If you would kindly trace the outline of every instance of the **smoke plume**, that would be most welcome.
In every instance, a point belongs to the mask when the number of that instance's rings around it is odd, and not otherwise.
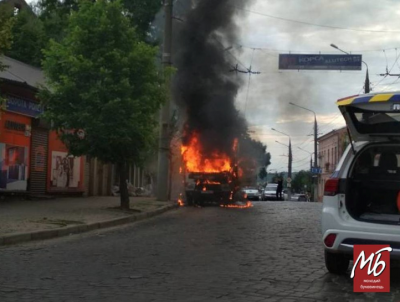
[[[223,152],[228,155],[232,155],[232,145],[234,140],[247,132],[246,122],[235,107],[235,99],[242,84],[240,78],[230,71],[235,64],[229,55],[227,48],[237,43],[236,39],[240,30],[235,23],[235,17],[238,13],[234,6],[235,1],[229,0],[201,0],[193,2],[193,5],[185,17],[185,21],[180,23],[175,35],[174,52],[174,65],[178,69],[174,85],[174,98],[178,105],[184,112],[186,116],[186,125],[184,131],[183,143],[185,144],[194,131],[198,134],[205,155],[211,154],[215,151]],[[241,8],[245,5],[242,3],[250,1],[241,1]]]

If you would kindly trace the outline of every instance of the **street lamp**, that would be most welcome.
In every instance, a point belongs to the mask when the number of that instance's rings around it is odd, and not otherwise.
[[[306,150],[299,147],[297,148],[299,149],[309,154],[310,154],[310,170],[311,170],[313,165],[312,164],[312,154],[315,152],[310,152]]]
[[[270,128],[274,131],[284,135],[288,137],[289,137],[289,145],[287,146],[289,150],[288,163],[288,178],[290,178],[291,180],[292,174],[292,152],[291,143],[291,139],[290,135],[287,134],[283,132],[277,130],[273,128]],[[291,196],[290,181],[288,184],[288,196],[289,200],[291,200]]]
[[[308,111],[313,113],[314,115],[314,167],[316,168],[318,167],[317,162],[317,142],[318,126],[316,117],[316,113],[312,110],[290,102],[289,104],[294,106]]]
[[[366,62],[362,60],[362,63],[365,64],[366,68],[366,76],[364,86],[364,92],[367,93],[365,94],[370,93],[370,86],[369,77],[368,66]],[[331,43],[330,46],[348,55],[352,55],[351,54],[341,49],[337,46],[336,45]]]
[[[316,168],[318,167],[317,158],[317,142],[318,126],[317,122],[316,115],[315,111],[312,110],[296,104],[295,104],[291,102],[289,104],[302,109],[313,113],[314,117],[314,167]],[[314,195],[314,201],[316,201],[318,197],[318,180],[319,179],[315,178],[315,182]]]
[[[274,128],[270,128],[274,131],[284,135],[288,137],[289,139],[289,146],[288,144],[289,151],[289,155],[288,172],[288,177],[291,178],[292,176],[292,154],[291,143],[291,139],[290,135],[289,135]]]
[[[275,141],[275,142],[284,146],[289,147],[288,145],[278,142],[280,141]]]

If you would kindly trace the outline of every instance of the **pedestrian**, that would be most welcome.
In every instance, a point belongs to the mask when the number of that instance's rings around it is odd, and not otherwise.
[[[281,177],[278,181],[278,184],[276,192],[276,199],[278,200],[282,200],[282,196],[283,184],[282,178]]]

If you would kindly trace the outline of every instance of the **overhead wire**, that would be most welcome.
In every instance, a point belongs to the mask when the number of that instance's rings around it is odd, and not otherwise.
[[[254,48],[263,52],[273,52],[273,54],[270,54],[275,56],[282,52],[289,53],[307,53],[305,54],[314,53],[320,53],[324,51],[318,50],[298,50],[278,49],[274,49],[267,47],[260,47],[246,46],[241,43],[236,43],[236,45],[241,46],[239,47],[250,49],[254,49]],[[350,53],[354,53],[358,52],[362,53],[369,52],[379,52],[383,51],[394,50],[398,48],[400,48],[400,45],[399,47],[387,48],[383,49],[365,50],[353,50],[348,52]]]
[[[250,13],[259,15],[278,20],[295,23],[306,25],[319,27],[328,28],[336,30],[341,30],[356,31],[361,32],[380,33],[400,33],[400,31],[398,30],[377,30],[361,29],[345,27],[336,26],[319,24],[303,21],[286,18],[275,16],[260,12],[255,11],[234,5],[229,5],[231,6],[238,10],[244,11]]]
[[[250,63],[249,74],[248,84],[246,97],[245,104],[244,112],[244,116],[246,116],[247,108],[248,99],[249,95],[251,80],[252,71],[251,73],[252,68],[252,64],[253,62],[255,49],[253,49],[252,55]]]
[[[302,162],[306,160],[309,160],[310,158],[310,156],[308,156],[300,160],[292,161],[292,165],[294,163],[298,163]]]
[[[394,66],[395,66],[399,59],[400,55],[400,54],[396,56],[396,60],[395,61],[388,72],[388,69],[385,75],[377,84],[373,85],[372,89],[373,88],[374,88],[380,84],[383,80],[387,78],[387,77],[391,72]],[[397,55],[397,52],[396,53]]]
[[[326,131],[326,128],[327,130],[329,125],[330,125],[339,118],[342,117],[343,117],[341,113],[339,113],[334,116],[337,116],[333,118],[329,123],[325,124],[317,130],[324,132]]]

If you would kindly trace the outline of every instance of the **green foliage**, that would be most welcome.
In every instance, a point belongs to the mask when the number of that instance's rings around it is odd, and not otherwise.
[[[64,38],[66,30],[68,26],[68,19],[72,12],[78,10],[78,0],[66,0],[62,1],[58,0],[41,0],[37,2],[36,8],[39,18],[43,25],[44,30],[48,39],[52,39],[56,41],[60,41]]]
[[[124,0],[123,2],[124,6],[127,11],[127,15],[130,19],[133,26],[135,26],[140,39],[145,40],[150,28],[151,23],[154,19],[155,16],[162,6],[162,0]]]
[[[46,51],[43,66],[52,90],[42,89],[40,97],[46,107],[45,118],[52,123],[52,128],[59,131],[61,139],[68,147],[71,153],[77,156],[86,154],[98,158],[104,162],[120,163],[129,162],[137,163],[143,160],[154,139],[156,122],[155,115],[165,97],[165,85],[158,73],[155,64],[156,49],[140,41],[135,31],[130,25],[129,19],[123,14],[120,3],[101,0],[95,2],[83,1],[78,12],[71,15],[65,38],[60,43],[53,41]],[[80,139],[76,134],[79,128],[85,131],[85,139]],[[67,130],[75,129],[72,133]]]
[[[40,0],[37,5],[40,18],[43,22],[47,34],[49,38],[59,41],[64,37],[65,32],[64,32],[67,27],[68,19],[72,12],[77,11],[79,7],[79,0],[66,0],[62,1],[58,0]],[[136,28],[136,32],[140,40],[145,40],[150,28],[151,23],[155,16],[162,6],[162,0],[123,0],[122,2],[125,15],[129,18],[131,25]]]
[[[0,56],[4,54],[11,46],[13,37],[12,34],[12,28],[14,23],[14,19],[12,17],[13,12],[11,8],[7,5],[4,5],[0,7]],[[0,70],[3,70],[6,66],[3,65],[0,60]]]
[[[239,158],[250,158],[255,161],[256,165],[260,166],[264,166],[266,167],[270,165],[270,160],[271,158],[270,153],[267,153],[267,147],[259,141],[252,139],[249,135],[245,135],[240,138],[239,143]]]
[[[4,50],[9,48],[6,55],[26,63],[39,67],[43,58],[43,49],[47,48],[49,41],[53,40],[60,42],[64,39],[68,25],[70,16],[79,9],[79,2],[96,2],[91,0],[39,0],[33,8],[34,13],[29,10],[21,10],[17,16],[13,17],[13,11],[11,6],[5,5],[1,7],[0,18],[0,54],[5,52]],[[150,24],[161,7],[163,1],[157,0],[123,0],[123,12],[128,18],[132,26],[136,27],[136,32],[138,39],[144,41],[150,28]],[[12,30],[14,41],[11,46],[11,40],[9,34],[4,33],[11,28],[13,22],[15,23]],[[5,46],[1,45],[5,43]]]
[[[12,32],[13,34],[13,44],[9,51],[6,52],[7,55],[13,58],[32,65],[40,67],[42,58],[43,58],[42,51],[47,42],[47,39],[44,31],[42,22],[29,10],[22,10],[14,17],[15,21]]]
[[[264,180],[267,176],[267,172],[265,167],[261,167],[263,168],[260,168],[259,174],[259,178],[262,180]]]
[[[298,172],[295,177],[292,181],[292,187],[294,191],[299,192],[305,191],[307,189],[307,191],[310,191],[311,190],[312,182],[312,175],[310,171],[306,171],[302,170]],[[305,188],[304,186],[306,186],[306,189]]]

